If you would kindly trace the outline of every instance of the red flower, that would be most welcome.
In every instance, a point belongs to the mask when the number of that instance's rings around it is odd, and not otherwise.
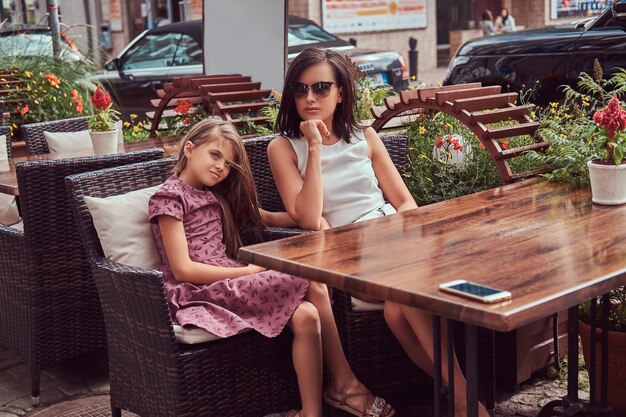
[[[77,90],[74,90],[70,91],[71,98],[72,97],[75,101],[79,96]]]
[[[483,149],[485,149],[485,146],[482,141],[479,141],[479,147]]]
[[[435,144],[436,148],[441,148],[443,145],[443,138],[444,137],[440,136],[436,138],[436,142]]]
[[[463,148],[458,139],[454,138],[456,139],[451,139],[450,142],[453,146],[453,149],[456,151],[462,151],[463,149]]]
[[[103,112],[107,110],[111,104],[112,100],[110,94],[105,92],[98,86],[95,91],[91,98],[91,102],[98,111]]]
[[[504,150],[508,149],[510,145],[510,142],[507,140],[503,140],[500,144],[501,148]]]
[[[60,83],[60,81],[58,77],[53,74],[50,73],[44,76],[44,78],[54,87],[58,87]]]
[[[188,117],[183,120],[183,125],[185,125],[185,126],[190,124],[191,123],[191,119]]]
[[[77,104],[75,108],[76,112],[80,114],[83,112],[83,103],[81,99],[79,97],[76,101],[76,105]]]
[[[192,106],[192,102],[190,100],[186,99],[181,99],[183,100],[180,100],[178,105],[175,109],[175,112],[179,114],[187,114]]]
[[[594,122],[603,128],[607,129],[609,139],[613,139],[615,135],[615,131],[618,130],[624,131],[626,128],[626,110],[624,110],[620,107],[620,103],[616,95],[614,95],[604,110],[596,111],[593,117]]]
[[[22,116],[26,115],[29,111],[29,107],[30,106],[26,105],[25,106],[21,108],[20,113]]]

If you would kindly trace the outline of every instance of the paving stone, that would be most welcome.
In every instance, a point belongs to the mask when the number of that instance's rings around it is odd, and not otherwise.
[[[86,383],[81,381],[76,381],[78,382],[69,383],[61,385],[59,388],[64,394],[67,397],[75,396],[79,394],[85,394],[90,391],[89,387]]]

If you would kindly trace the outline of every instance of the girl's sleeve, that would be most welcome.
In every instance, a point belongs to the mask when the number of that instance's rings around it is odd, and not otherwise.
[[[154,194],[151,197],[149,201],[149,219],[151,223],[157,223],[157,217],[163,215],[167,215],[175,218],[183,222],[184,210],[184,201],[181,193],[177,189],[170,187],[167,184],[162,187]]]

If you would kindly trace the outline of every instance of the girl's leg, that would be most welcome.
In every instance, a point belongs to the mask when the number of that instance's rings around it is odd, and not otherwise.
[[[293,362],[297,377],[302,404],[302,414],[307,417],[322,417],[321,391],[323,367],[320,325],[320,319],[317,309],[310,302],[302,301],[293,314],[288,324],[294,335],[292,350]]]
[[[321,325],[322,341],[324,360],[329,370],[329,384],[348,394],[360,392],[364,392],[366,389],[358,380],[351,369],[345,356],[339,336],[330,301],[330,297],[327,286],[323,284],[314,282],[310,282],[308,292],[305,299],[312,303],[318,309]],[[363,409],[363,402],[367,400],[366,396],[352,397],[346,402],[352,407],[359,410]],[[334,390],[329,388],[329,394],[334,398],[342,397]],[[391,410],[390,406],[386,407]]]
[[[405,333],[406,329],[405,324],[402,319],[409,325],[415,339],[414,344],[419,344],[424,353],[429,365],[425,371],[432,375],[434,372],[434,362],[432,328],[432,315],[424,311],[409,307],[390,303],[386,308],[386,319],[391,320],[390,326],[395,335],[397,331],[401,333],[399,339],[401,344],[406,344],[411,345],[411,335]],[[466,384],[467,383],[455,356],[454,362],[455,404],[455,414],[458,416],[465,416],[467,407]],[[441,333],[442,337],[441,345],[444,358],[447,351],[447,321],[444,320]],[[442,360],[442,376],[444,383],[448,383],[448,360]],[[479,402],[479,415],[483,417],[489,417],[488,411]],[[413,349],[407,352],[411,358],[419,353],[418,349]],[[425,361],[415,361],[418,366],[425,365]]]

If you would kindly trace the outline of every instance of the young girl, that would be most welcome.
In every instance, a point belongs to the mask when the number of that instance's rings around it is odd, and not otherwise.
[[[228,122],[213,119],[203,121],[194,126],[183,140],[175,172],[150,199],[149,213],[158,247],[162,257],[165,287],[173,320],[181,325],[195,325],[221,337],[229,337],[251,328],[268,337],[276,337],[288,325],[294,333],[292,354],[302,402],[302,409],[289,411],[288,417],[322,417],[322,356],[329,367],[330,382],[342,391],[337,404],[359,416],[369,415],[391,417],[396,413],[384,400],[373,396],[361,385],[350,369],[341,346],[326,287],[297,277],[251,265],[243,265],[235,260],[241,243],[239,232],[265,223],[275,226],[287,226],[295,224],[286,213],[269,213],[259,209],[250,167],[243,144],[234,127]]]
[[[395,167],[383,143],[371,127],[363,128],[356,123],[353,113],[355,98],[355,80],[354,69],[348,58],[332,50],[308,48],[295,58],[287,73],[277,122],[282,135],[272,141],[268,149],[268,156],[277,187],[288,213],[302,228],[318,230],[329,225],[333,227],[416,208],[416,204]],[[433,345],[430,315],[423,311],[391,303],[385,303],[385,317],[392,330],[413,361],[427,372],[433,374]],[[456,412],[463,416],[465,408],[465,380],[456,362]],[[325,399],[332,404],[335,400],[332,388]],[[489,416],[483,406],[480,411],[484,417]],[[443,375],[448,376],[445,362]],[[446,340],[442,340],[443,347],[447,346]]]

